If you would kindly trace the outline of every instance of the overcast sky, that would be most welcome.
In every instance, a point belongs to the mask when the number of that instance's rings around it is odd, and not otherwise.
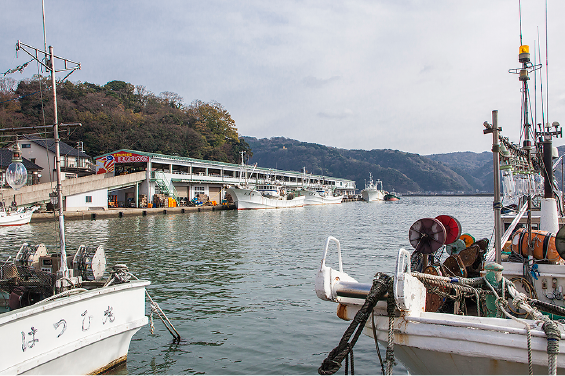
[[[482,122],[491,120],[491,111],[497,109],[504,134],[517,143],[520,123],[521,86],[517,76],[507,71],[519,67],[518,54],[520,31],[518,0],[370,0],[366,1],[294,0],[278,1],[146,0],[45,0],[47,45],[54,45],[55,54],[81,63],[82,69],[68,77],[72,81],[89,82],[102,85],[115,79],[139,85],[156,94],[167,91],[177,93],[187,105],[194,100],[216,101],[229,111],[241,135],[261,138],[279,136],[346,149],[394,149],[423,154],[468,151],[490,151],[491,137],[482,134]],[[2,0],[0,15],[0,73],[30,60],[23,54],[16,55],[14,46],[18,40],[38,48],[43,48],[41,0]],[[543,79],[544,89],[549,88],[549,120],[565,123],[565,0],[548,0],[549,85]],[[540,0],[522,0],[522,26],[524,43],[530,45],[533,59],[539,33],[543,62],[545,67],[545,2]],[[38,69],[31,65],[23,73],[9,75],[16,80],[32,76]],[[561,138],[554,145],[563,145]]]

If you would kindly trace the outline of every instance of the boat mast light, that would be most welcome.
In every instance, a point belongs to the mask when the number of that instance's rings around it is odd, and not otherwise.
[[[6,171],[6,181],[14,190],[18,190],[26,185],[27,179],[27,171],[26,167],[22,164],[21,150],[18,143],[16,142],[12,150],[12,163],[8,167]]]

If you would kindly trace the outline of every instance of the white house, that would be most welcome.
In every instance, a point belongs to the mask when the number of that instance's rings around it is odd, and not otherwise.
[[[39,183],[44,183],[56,181],[55,164],[55,143],[54,139],[25,136],[17,141],[22,151],[22,156],[30,161],[43,168],[43,170],[39,179]],[[95,173],[94,166],[92,162],[92,158],[82,151],[82,146],[75,148],[70,146],[64,142],[60,142],[61,170],[61,180],[91,175]]]

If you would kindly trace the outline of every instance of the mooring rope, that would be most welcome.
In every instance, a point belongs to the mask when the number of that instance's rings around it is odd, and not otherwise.
[[[378,357],[380,362],[381,370],[382,375],[385,375],[385,368],[383,360],[381,355],[380,348],[378,344],[376,328],[376,326],[374,318],[374,311],[371,312],[372,328],[373,337],[374,339]]]
[[[152,335],[154,332],[153,313],[157,313],[159,317],[167,329],[176,341],[180,341],[181,336],[160,307],[151,297],[145,288],[145,293],[150,302],[151,307],[150,318],[150,330]],[[114,282],[117,281],[121,283],[129,282],[130,278],[139,279],[129,271],[126,266],[122,264],[118,264],[114,266],[114,271],[109,279],[104,286],[105,287],[110,285]]]
[[[157,313],[167,329],[171,334],[177,341],[181,339],[181,336],[167,317],[158,304],[154,301],[146,290],[145,292],[151,303],[151,323],[153,315],[152,317],[153,311]],[[151,324],[151,331],[152,335],[154,327]]]
[[[392,283],[392,277],[380,272],[375,275],[371,289],[368,294],[362,307],[356,314],[353,320],[343,335],[337,347],[334,348],[324,360],[318,370],[319,375],[331,375],[337,372],[341,366],[341,363],[352,350],[357,340],[362,332],[369,317],[378,301],[384,297]],[[352,336],[354,337],[349,341]]]
[[[387,363],[386,374],[391,376],[394,363],[394,339],[393,332],[395,315],[396,307],[396,301],[394,295],[394,288],[392,283],[389,284],[387,303],[387,314],[389,318],[388,336],[388,340],[386,354],[386,365]]]

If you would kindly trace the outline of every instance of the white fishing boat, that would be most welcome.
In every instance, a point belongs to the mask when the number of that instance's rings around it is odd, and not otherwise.
[[[383,189],[382,181],[378,179],[374,183],[372,173],[370,173],[369,183],[365,185],[365,188],[361,192],[362,197],[364,201],[383,201],[385,196],[385,192]]]
[[[398,253],[394,277],[378,273],[372,284],[360,283],[343,271],[339,240],[329,237],[316,279],[316,292],[319,298],[338,303],[337,313],[340,318],[353,321],[339,344],[322,363],[318,373],[332,375],[352,353],[352,348],[361,331],[387,347],[385,361],[381,361],[383,373],[391,374],[395,356],[412,374],[486,374],[565,373],[565,328],[559,319],[565,316],[563,289],[565,282],[565,231],[559,230],[558,206],[555,199],[557,187],[552,176],[553,162],[552,137],[562,135],[559,123],[531,129],[529,112],[528,74],[540,68],[530,63],[528,46],[521,46],[519,59],[523,68],[511,72],[519,74],[523,87],[522,146],[515,145],[499,135],[497,111],[493,111],[492,125],[485,122],[484,134],[493,133],[494,191],[494,246],[489,248],[487,239],[476,241],[468,234],[461,235],[460,223],[451,217],[424,218],[414,223],[409,232],[409,240],[415,249],[412,254],[402,248]],[[508,228],[505,234],[501,217],[500,170],[507,184],[522,178],[530,188],[539,174],[543,174],[544,188],[537,229],[532,228],[532,190],[524,191],[526,199],[518,212],[505,220]],[[339,265],[337,270],[327,266],[325,260],[331,242],[337,243]],[[445,259],[436,259],[436,252],[441,247],[450,255]],[[529,213],[523,229],[515,229],[524,213]],[[503,258],[502,245],[510,254]]]
[[[506,289],[524,304],[520,307],[530,310],[536,319],[493,317],[484,317],[487,312],[481,312],[477,315],[440,312],[429,312],[430,289],[434,288],[469,296],[486,294],[484,278],[471,279],[442,277],[410,271],[410,253],[403,249],[399,252],[394,280],[386,275],[377,276],[373,284],[360,283],[344,272],[342,266],[337,271],[325,265],[328,243],[316,281],[316,294],[322,299],[338,303],[337,314],[341,319],[354,321],[347,330],[361,332],[375,339],[387,349],[387,375],[391,372],[394,358],[399,359],[411,374],[527,374],[531,364],[534,373],[548,373],[548,369],[561,373],[565,372],[565,349],[558,339],[565,339],[562,326],[528,305],[526,297],[512,288],[511,282],[507,281]],[[343,338],[320,367],[319,374],[333,374],[341,366],[341,362],[348,357],[354,344],[350,335]],[[552,344],[554,354],[548,354],[548,348]],[[386,298],[387,291],[392,297],[392,301]],[[497,276],[489,275],[495,282]]]
[[[245,163],[245,154],[241,151],[241,163],[240,180],[239,184],[227,187],[225,193],[230,195],[237,210],[264,209],[272,209],[302,207],[304,204],[305,197],[297,194],[285,188],[279,181],[268,179],[259,181],[256,177],[254,183],[250,183],[250,177],[252,177],[257,166],[255,164],[250,172],[248,172],[248,167]]]
[[[149,321],[145,315],[145,288],[150,281],[118,280],[110,284],[91,282],[74,278],[75,288],[46,298],[38,291],[41,285],[45,290],[54,286],[48,284],[49,276],[28,267],[20,266],[14,269],[14,264],[2,264],[3,274],[0,283],[0,288],[10,290],[10,302],[18,301],[28,303],[27,299],[41,299],[36,303],[11,310],[0,315],[0,331],[2,338],[0,349],[4,355],[0,361],[0,374],[97,374],[126,361],[131,337]],[[25,288],[25,292],[18,290],[18,286]],[[123,277],[128,277],[127,273],[122,273]]]
[[[291,208],[304,206],[305,196],[296,196],[292,193],[287,193],[283,191],[282,187],[270,186],[269,189],[260,189],[247,185],[242,187],[237,187],[233,186],[226,189],[226,193],[231,196],[235,205],[238,210],[259,209],[268,209]]]
[[[343,195],[335,196],[332,194],[331,190],[317,189],[303,189],[297,192],[300,195],[305,197],[304,202],[304,206],[323,205],[337,204],[341,204],[343,199]]]
[[[63,207],[58,204],[60,250],[50,254],[43,244],[23,244],[14,260],[0,263],[0,288],[7,299],[1,299],[5,304],[2,308],[5,312],[0,314],[1,351],[0,374],[87,374],[98,373],[126,361],[131,338],[148,320],[145,314],[146,287],[150,282],[136,279],[127,269],[126,265],[115,265],[111,275],[105,279],[106,258],[102,246],[96,247],[80,246],[74,257],[67,257]],[[48,53],[17,41],[17,50],[25,52],[51,72],[54,108],[54,120],[53,131],[56,142],[56,156],[55,164],[57,180],[56,197],[58,203],[62,203],[60,161],[55,72],[75,70],[81,68],[78,63],[55,56],[51,46]],[[24,167],[17,178],[25,181],[27,174]],[[64,67],[55,68],[62,60]],[[25,129],[10,129],[17,132]]]
[[[31,219],[34,212],[39,209],[39,206],[33,206],[29,207],[21,207],[15,210],[0,210],[0,226],[17,226],[27,224],[29,223]]]

